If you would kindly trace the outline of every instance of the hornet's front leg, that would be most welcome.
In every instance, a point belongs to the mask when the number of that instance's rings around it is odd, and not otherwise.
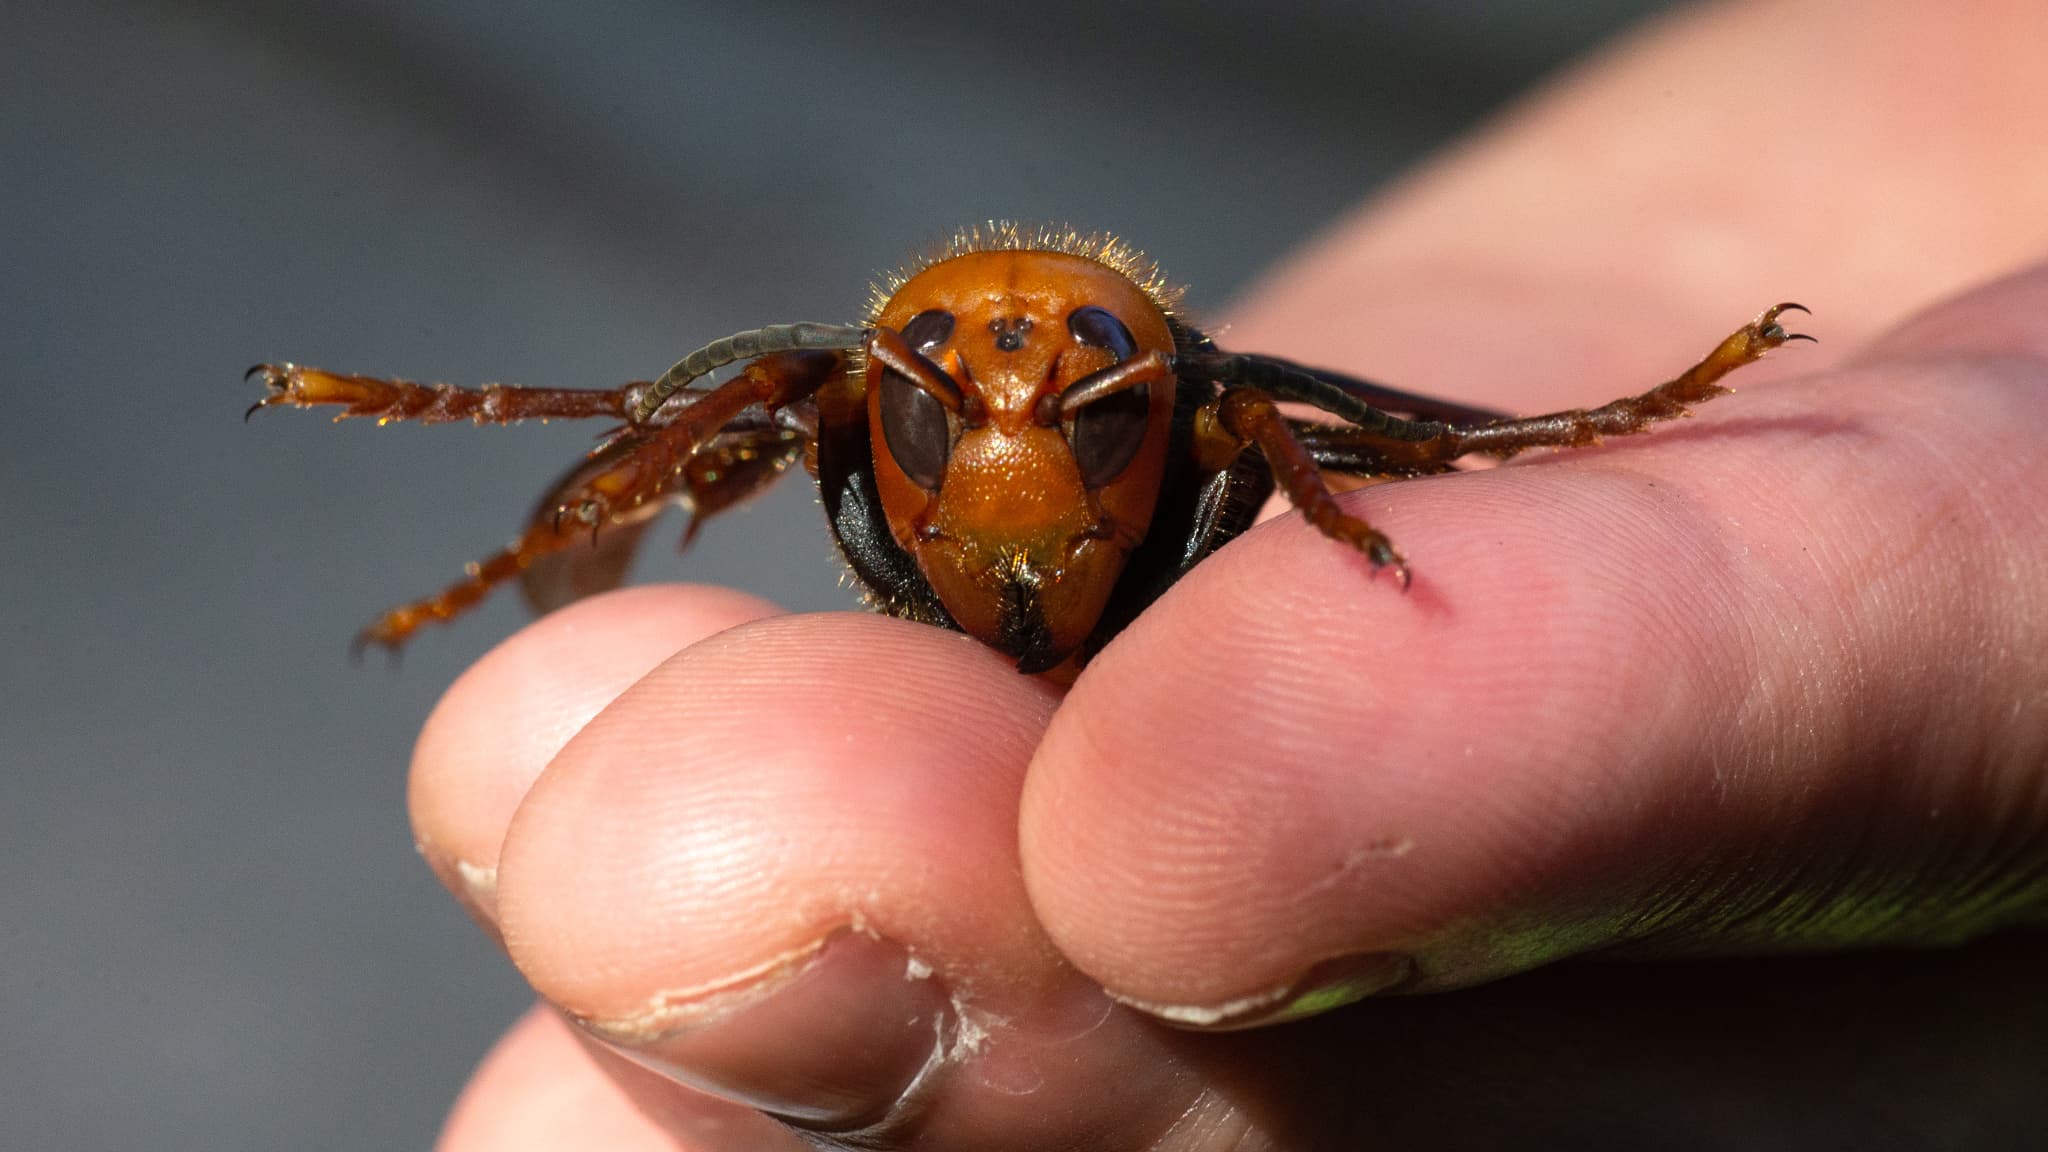
[[[334,419],[371,418],[382,424],[403,421],[439,423],[467,420],[477,424],[507,424],[529,419],[625,418],[630,408],[652,385],[641,381],[610,389],[541,388],[490,384],[471,389],[448,384],[422,384],[396,379],[334,373],[285,362],[255,365],[244,378],[260,378],[269,393],[246,409],[245,420],[260,409],[279,406],[339,407]]]
[[[802,402],[844,368],[844,356],[836,352],[791,352],[762,357],[724,385],[692,394],[688,406],[664,405],[660,423],[620,427],[547,492],[517,539],[493,555],[467,566],[464,576],[435,595],[388,610],[358,636],[355,650],[374,644],[396,652],[422,625],[453,619],[479,603],[495,587],[518,576],[526,581],[530,600],[543,609],[617,584],[640,532],[670,499],[679,499],[693,510],[692,535],[699,523],[762,489],[803,453],[809,435],[766,414]],[[619,541],[600,540],[607,530],[624,534]]]
[[[1363,552],[1375,568],[1391,566],[1404,589],[1411,579],[1405,562],[1385,535],[1361,519],[1345,512],[1328,486],[1317,464],[1271,396],[1256,388],[1234,388],[1195,413],[1194,442],[1198,467],[1206,473],[1220,473],[1243,448],[1256,444],[1270,466],[1275,484],[1316,529]]]

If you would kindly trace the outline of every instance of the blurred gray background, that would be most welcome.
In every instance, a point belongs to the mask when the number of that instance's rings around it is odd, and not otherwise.
[[[0,327],[5,558],[0,564],[0,1149],[400,1149],[426,1146],[471,1067],[526,1002],[520,981],[414,858],[402,805],[410,741],[443,686],[524,619],[512,596],[414,643],[401,670],[346,661],[350,635],[388,604],[433,590],[510,535],[544,484],[590,442],[590,427],[383,429],[282,410],[242,425],[244,366],[267,358],[428,379],[598,385],[647,376],[704,339],[768,321],[853,318],[870,275],[962,222],[1013,215],[1117,230],[1163,261],[1213,314],[1245,280],[1374,187],[1565,60],[1659,5],[1651,0],[1254,4],[623,3],[587,9],[541,2],[0,3]],[[652,546],[639,577],[734,582],[798,608],[848,607],[809,485],[794,476],[767,500],[712,525],[686,559]]]

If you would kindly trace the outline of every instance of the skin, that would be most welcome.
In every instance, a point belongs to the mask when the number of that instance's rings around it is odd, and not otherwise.
[[[2038,445],[2048,408],[2048,84],[2033,60],[2048,14],[2029,1],[1971,7],[1812,2],[1719,7],[1654,26],[1410,180],[1289,264],[1234,311],[1231,343],[1525,412],[1611,398],[1679,369],[1756,308],[1787,295],[1815,306],[1821,346],[1783,350],[1684,425],[1590,450],[1343,496],[1404,548],[1416,577],[1407,595],[1291,516],[1269,522],[1201,566],[1099,656],[1064,698],[967,638],[869,615],[786,616],[737,593],[690,587],[635,589],[570,607],[512,638],[454,685],[420,741],[411,800],[424,855],[547,1000],[482,1066],[441,1139],[445,1152],[583,1148],[796,1149],[808,1146],[757,1105],[888,1148],[1292,1148],[1534,1145],[1722,1147],[2015,1146],[2041,1123],[2044,935],[2038,931],[2048,857],[2048,469]],[[1318,980],[1365,1002],[1299,1022],[1216,1033],[1184,1026],[1287,1005]],[[937,1034],[946,1051],[904,1099]]]

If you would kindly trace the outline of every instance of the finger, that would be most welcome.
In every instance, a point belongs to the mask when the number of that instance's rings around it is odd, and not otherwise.
[[[1406,961],[1415,989],[1464,984],[1618,941],[1704,951],[1958,938],[2038,908],[2044,871],[2040,765],[2048,755],[2048,558],[2047,465],[2031,443],[2048,414],[2042,321],[1982,325],[2034,359],[1921,356],[1759,389],[1674,430],[1517,466],[1347,496],[1407,549],[1417,584],[1405,598],[1352,555],[1293,520],[1271,523],[1196,569],[1085,671],[1040,748],[1022,808],[1023,857],[1035,908],[1062,950],[1116,993],[1195,1024],[1373,991]],[[1971,312],[2038,317],[2048,296],[2048,268],[1964,299],[1913,331]]]
[[[1032,920],[1015,859],[1016,799],[1023,771],[1057,697],[985,647],[955,634],[877,617],[827,615],[763,620],[696,644],[625,692],[562,751],[519,809],[503,850],[499,906],[508,949],[532,984],[594,1037],[671,1078],[680,1092],[705,1091],[863,1146],[969,1149],[1145,1146],[1187,1114],[1206,1086],[1184,1059],[1179,1039],[1118,1010],[1060,960]]]
[[[1229,343],[1522,413],[1605,399],[1615,385],[1667,376],[1678,353],[1776,299],[1799,299],[1816,308],[1821,348],[1801,350],[1798,371],[1820,366],[1934,300],[2029,262],[2048,248],[2048,154],[2048,85],[2038,81],[2037,46],[2048,41],[2048,7],[2029,0],[1974,4],[1966,21],[1942,5],[1830,1],[1701,5],[1656,21],[1375,201],[1298,259],[1277,267],[1233,314]],[[1765,380],[1769,368],[1745,371],[1739,389]]]
[[[795,1148],[786,1132],[749,1110],[701,1096],[689,1098],[665,1089],[665,1124],[656,1125],[638,1105],[650,1076],[613,1056],[588,1052],[586,1041],[549,1009],[531,1010],[493,1049],[459,1099],[437,1143],[437,1152],[574,1152],[595,1148],[616,1152],[719,1152],[729,1149],[763,1152]]]
[[[433,871],[487,929],[494,931],[496,868],[505,829],[532,782],[569,738],[621,691],[674,652],[709,634],[777,611],[768,602],[730,590],[702,586],[667,586],[629,589],[581,601],[540,619],[496,648],[453,684],[428,720],[415,752],[408,791],[416,844]]]

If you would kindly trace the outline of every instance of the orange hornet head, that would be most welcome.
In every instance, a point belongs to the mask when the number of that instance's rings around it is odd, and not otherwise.
[[[867,398],[875,478],[892,535],[914,558],[941,601],[964,630],[1012,657],[1025,672],[1052,669],[1074,653],[1094,629],[1129,557],[1150,526],[1165,471],[1174,402],[1174,334],[1158,289],[1087,253],[1022,249],[967,251],[933,263],[904,281],[878,308],[868,349]]]

